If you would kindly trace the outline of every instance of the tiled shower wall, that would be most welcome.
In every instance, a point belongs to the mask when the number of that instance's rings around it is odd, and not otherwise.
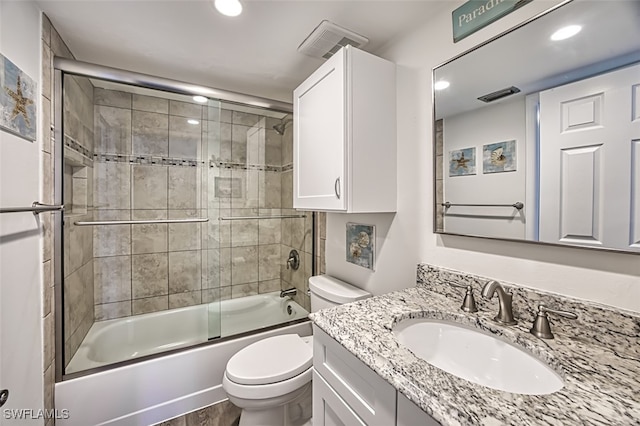
[[[306,281],[311,274],[311,212],[299,212],[292,209],[292,137],[290,117],[277,118],[223,109],[221,115],[219,156],[215,160],[217,167],[209,168],[209,201],[214,200],[219,209],[218,214],[210,210],[209,217],[265,217],[283,215],[306,215],[306,218],[279,219],[212,220],[209,225],[210,243],[219,247],[210,248],[210,259],[219,259],[219,265],[213,265],[219,269],[220,299],[240,297],[295,287],[299,290],[294,300],[309,310],[309,298],[306,293]],[[289,251],[294,248],[299,251],[300,266],[297,272],[286,268]],[[288,124],[283,135],[278,134],[272,127],[283,122]]]
[[[55,119],[54,106],[56,101],[53,90],[54,86],[53,58],[57,56],[69,59],[74,59],[72,54],[48,18],[43,14],[42,21],[42,127],[43,131],[41,161],[43,179],[42,184],[42,203],[54,204],[54,176],[56,168],[54,153],[56,145],[63,142],[54,140],[53,128]],[[53,262],[54,251],[53,228],[53,213],[41,215],[43,234],[42,240],[43,258],[43,365],[44,409],[49,410],[54,409],[55,363],[55,326],[56,306],[54,296],[56,291]],[[69,312],[63,313],[63,320],[69,321],[73,318],[81,324],[75,331],[74,336],[79,338],[82,329],[87,327],[84,324],[90,317],[93,322],[93,311],[86,315],[82,315],[93,298],[92,279],[82,282],[74,281],[77,288],[76,295],[82,294],[76,302],[88,305],[76,307],[73,314]],[[70,115],[76,117],[68,123],[72,134],[76,135],[78,141],[90,147],[93,139],[90,134],[91,124],[79,109],[73,108]],[[86,262],[92,250],[86,237],[79,238],[86,243],[80,254],[81,258],[80,265],[76,270],[88,275],[93,275],[87,270],[93,261]],[[87,84],[77,80],[71,84],[73,93],[85,102],[90,95]],[[49,426],[54,424],[54,419],[48,419],[45,424]],[[69,149],[65,148],[65,155],[73,156]],[[78,174],[77,179],[83,178]],[[78,265],[74,259],[74,266]],[[81,287],[86,284],[83,291]],[[73,174],[73,169],[68,172]],[[68,344],[70,340],[63,342]]]
[[[297,213],[291,210],[291,181],[283,177],[283,153],[290,155],[291,133],[285,135],[289,148],[283,152],[283,137],[272,128],[280,119],[244,112],[208,107],[198,104],[112,90],[95,88],[95,166],[94,181],[96,220],[124,220],[209,217],[207,224],[172,224],[94,226],[95,286],[95,319],[101,320],[280,290],[298,283],[301,305],[309,307],[303,282],[310,273],[311,217],[291,222],[278,219],[219,220],[219,217],[252,217]],[[303,260],[296,279],[284,269],[289,249],[297,246]],[[196,119],[200,124],[188,124],[187,119]]]
[[[207,216],[202,194],[203,156],[203,142],[207,140],[207,108],[197,104],[95,87],[94,95],[95,155],[94,190],[95,220],[104,221],[158,219],[185,219]],[[207,298],[210,282],[203,270],[206,259],[203,254],[203,231],[200,223],[181,224],[101,225],[93,227],[94,254],[95,320],[102,320],[198,304]],[[189,124],[189,119],[196,120],[197,124]]]
[[[294,300],[310,312],[310,299],[307,295],[309,278],[312,274],[313,254],[312,212],[302,212],[293,210],[293,125],[285,127],[283,138],[282,160],[283,170],[281,177],[283,214],[305,214],[307,218],[282,219],[282,242],[281,246],[283,263],[281,263],[281,273],[283,289],[294,287],[298,290]],[[292,249],[298,250],[300,257],[300,268],[296,271],[286,268],[286,261]]]
[[[80,77],[66,77],[64,84],[65,95],[64,100],[64,185],[63,192],[65,209],[64,234],[64,257],[63,261],[65,302],[64,319],[65,365],[70,361],[71,357],[80,345],[94,321],[94,312],[93,305],[94,293],[93,278],[94,272],[92,231],[90,227],[75,226],[76,221],[93,221],[93,189],[91,184],[94,170],[93,154],[93,87],[88,79]]]

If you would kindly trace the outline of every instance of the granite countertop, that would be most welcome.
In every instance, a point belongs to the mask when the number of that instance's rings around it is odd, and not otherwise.
[[[603,343],[581,337],[579,325],[574,325],[575,337],[554,327],[556,338],[551,340],[538,339],[528,332],[532,322],[520,320],[516,326],[503,327],[491,320],[496,311],[486,309],[471,315],[460,310],[461,294],[457,300],[423,287],[415,287],[320,311],[310,315],[313,322],[407,397],[443,425],[600,425],[604,424],[627,425],[640,425],[640,357],[636,356],[637,346],[629,353],[624,353]],[[403,320],[417,317],[451,320],[497,334],[506,340],[526,349],[548,364],[563,378],[564,388],[549,395],[524,395],[495,390],[469,382],[430,365],[399,344],[391,331],[395,324]],[[632,337],[631,344],[640,342]]]

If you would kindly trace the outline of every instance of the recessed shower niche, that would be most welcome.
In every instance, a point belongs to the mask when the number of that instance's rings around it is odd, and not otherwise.
[[[76,163],[73,159],[67,157],[64,168],[64,180],[65,186],[64,191],[65,207],[67,216],[72,216],[83,215],[87,213],[88,199],[89,192],[88,189],[92,168],[85,165]]]

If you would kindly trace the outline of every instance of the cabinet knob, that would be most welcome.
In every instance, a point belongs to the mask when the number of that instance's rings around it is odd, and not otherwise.
[[[339,177],[337,178],[336,178],[334,186],[335,193],[337,198],[339,199],[341,198],[340,191],[340,177]]]

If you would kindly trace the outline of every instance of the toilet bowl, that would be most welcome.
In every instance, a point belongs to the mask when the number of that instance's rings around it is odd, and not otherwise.
[[[249,345],[235,354],[227,364],[223,380],[223,387],[232,403],[242,409],[239,426],[295,426],[310,425],[312,408],[311,397],[312,362],[313,352],[313,336],[301,337],[296,334],[288,334],[267,338]],[[329,276],[323,275],[309,278],[312,311],[370,297],[369,293]]]

